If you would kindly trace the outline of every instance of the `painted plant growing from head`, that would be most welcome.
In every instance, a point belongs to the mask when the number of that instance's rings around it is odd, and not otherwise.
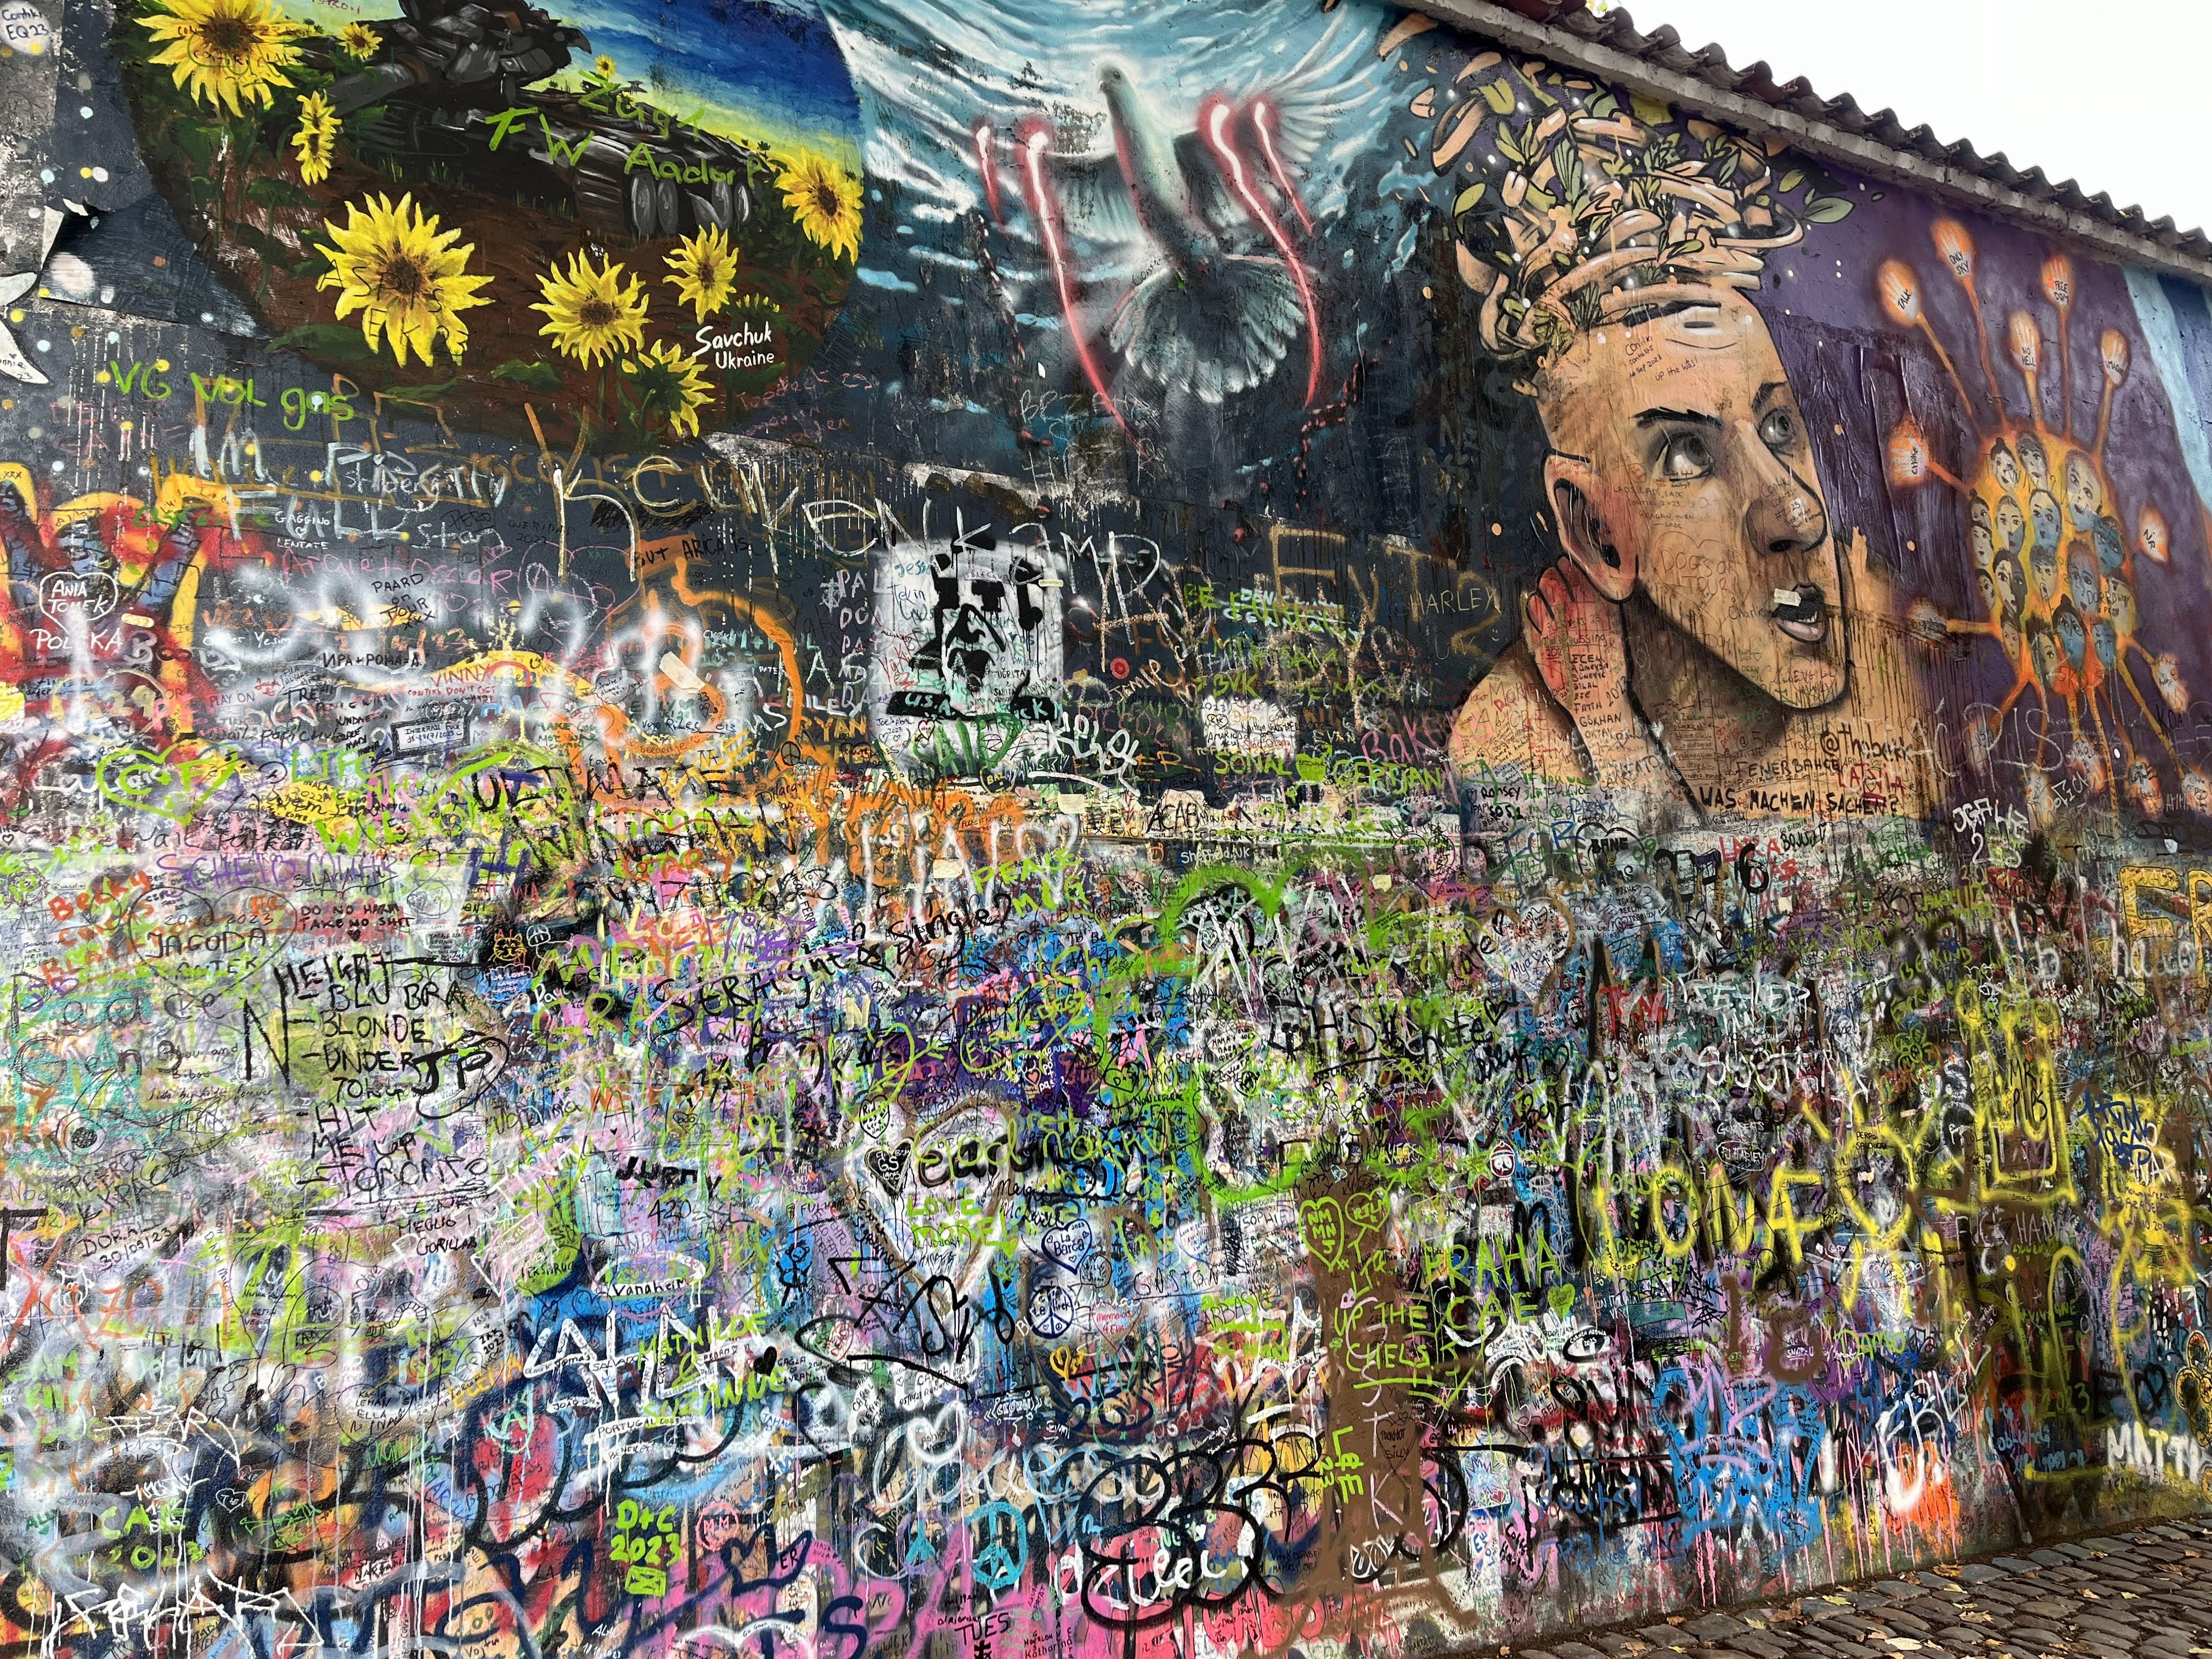
[[[1524,388],[1541,396],[1533,376],[1573,347],[1579,337],[1678,306],[1713,304],[1722,292],[1756,290],[1771,254],[1802,241],[1806,225],[1844,218],[1849,202],[1808,192],[1805,168],[1776,172],[1775,155],[1765,142],[1697,120],[1677,120],[1667,107],[1633,99],[1545,64],[1487,52],[1459,64],[1441,64],[1407,106],[1413,117],[1431,123],[1426,161],[1451,188],[1449,201],[1461,279],[1481,298],[1480,339],[1492,356],[1531,372]],[[1417,38],[1435,25],[1413,17],[1384,39],[1382,50],[1418,57]]]
[[[1936,251],[1969,303],[1984,396],[1975,398],[1931,320],[1917,270],[1899,258],[1885,260],[1877,272],[1879,301],[1893,324],[1923,333],[1942,366],[1963,417],[1976,434],[1971,464],[1954,474],[1935,461],[1924,429],[1908,416],[1888,434],[1887,466],[1892,485],[1907,489],[1938,483],[1960,496],[1984,615],[1976,620],[1946,617],[1925,599],[1914,605],[1915,633],[1984,639],[2002,653],[2014,679],[1996,708],[1977,714],[1969,732],[1968,758],[1987,775],[2004,744],[2006,719],[2031,697],[2043,717],[2038,733],[2059,739],[2069,769],[2092,797],[2127,798],[2148,817],[2162,817],[2175,786],[2190,810],[2212,816],[2212,781],[2180,759],[2169,733],[2169,718],[2185,710],[2189,696],[2174,658],[2154,655],[2140,639],[2141,584],[2169,562],[2171,532],[2156,507],[2138,502],[2131,526],[2106,461],[2114,396],[2131,372],[2128,337],[2116,327],[2100,332],[2094,369],[2103,382],[2094,434],[2075,432],[2071,325],[2078,290],[2069,259],[2053,252],[2041,267],[2039,288],[2057,323],[2055,365],[2040,322],[2025,308],[2009,313],[2002,337],[2011,374],[2001,378],[1977,278],[1977,249],[1966,227],[1946,218],[1932,227]],[[2021,761],[2032,817],[2048,822],[2054,805],[2051,774],[2031,756]],[[2050,421],[2044,386],[2056,368],[2063,417]],[[2007,391],[2016,377],[2019,403]]]

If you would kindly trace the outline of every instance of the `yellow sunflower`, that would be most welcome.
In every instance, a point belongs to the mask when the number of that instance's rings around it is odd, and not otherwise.
[[[267,107],[272,103],[270,88],[293,84],[283,71],[299,64],[295,39],[307,31],[289,21],[270,0],[159,0],[150,15],[138,20],[165,46],[150,61],[172,69],[174,85],[189,88],[194,99],[242,116],[241,100]]]
[[[835,163],[811,151],[800,151],[775,180],[799,225],[810,240],[834,253],[857,258],[861,218],[860,184]]]
[[[300,105],[301,125],[289,141],[297,151],[301,179],[309,185],[319,183],[329,175],[333,162],[339,119],[326,97],[319,91],[306,94]]]
[[[345,24],[340,32],[338,38],[341,47],[348,55],[357,60],[365,60],[374,56],[381,46],[381,35],[365,22],[357,20]]]
[[[728,301],[738,272],[738,257],[726,232],[718,227],[709,227],[682,240],[666,260],[672,274],[662,279],[678,288],[679,303],[691,303],[701,323]]]
[[[630,277],[623,286],[624,267],[609,259],[596,271],[584,253],[573,254],[566,273],[555,264],[540,281],[544,301],[529,307],[544,313],[550,320],[539,329],[559,350],[586,366],[595,366],[623,350],[641,350],[648,300],[639,278]]]
[[[372,351],[379,347],[380,334],[387,334],[398,362],[404,367],[410,346],[428,365],[434,342],[443,335],[450,356],[457,364],[465,348],[468,330],[458,313],[489,302],[476,292],[493,279],[465,272],[474,245],[452,246],[461,231],[439,232],[437,216],[424,217],[404,194],[395,205],[380,194],[366,203],[347,203],[348,224],[343,228],[325,222],[333,246],[315,245],[332,267],[318,286],[341,291],[334,315],[340,319],[360,309],[365,340]]]
[[[669,342],[654,342],[635,358],[623,361],[623,372],[635,378],[639,402],[647,414],[662,422],[677,436],[696,436],[699,429],[698,410],[713,399],[713,388],[696,360]]]
[[[593,73],[599,79],[611,81],[615,77],[617,70],[616,62],[611,56],[600,55],[594,59]]]

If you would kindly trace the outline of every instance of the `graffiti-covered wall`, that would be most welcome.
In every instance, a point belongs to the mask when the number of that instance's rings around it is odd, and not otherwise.
[[[2212,1132],[2212,316],[2203,295],[1367,0],[9,0],[0,142],[0,1656],[519,1659],[1390,1659],[1863,1577],[2206,1502]]]

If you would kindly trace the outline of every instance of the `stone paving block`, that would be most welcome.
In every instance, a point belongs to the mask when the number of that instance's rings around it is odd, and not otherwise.
[[[1729,1638],[1743,1634],[1747,1628],[1739,1621],[1723,1613],[1712,1613],[1694,1620],[1687,1620],[1682,1627],[1685,1632],[1705,1643],[1717,1644]]]
[[[2085,1614],[2075,1620],[2076,1626],[2085,1634],[2108,1638],[2124,1644],[2130,1644],[2140,1638],[2141,1632],[2129,1626],[2093,1614]]]
[[[1708,1612],[1674,1623],[1587,1632],[1512,1654],[1512,1659],[2212,1659],[2212,1548],[2184,1548],[2181,1541],[2212,1544],[2212,1536],[2169,1524],[2133,1534],[2051,1542],[2027,1553],[1808,1593],[1789,1601]]]
[[[2206,1611],[2202,1606],[2191,1606],[2185,1597],[2143,1597],[2142,1601],[2161,1619],[2194,1631],[2206,1628]]]

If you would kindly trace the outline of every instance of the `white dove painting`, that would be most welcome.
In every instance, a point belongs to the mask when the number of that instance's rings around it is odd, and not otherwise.
[[[1127,427],[1120,398],[1189,397],[1209,407],[1261,390],[1309,408],[1324,397],[1329,355],[1323,303],[1328,231],[1346,213],[1347,162],[1373,153],[1386,107],[1373,46],[1380,15],[1358,6],[1332,14],[1299,0],[1206,9],[1176,3],[1108,4],[1046,0],[965,16],[924,0],[833,0],[828,9],[870,112],[869,175],[898,191],[902,248],[916,262],[960,263],[958,238],[931,234],[982,214],[1012,252],[995,274],[1024,287],[1019,313],[1035,331],[1058,333],[1108,412]]]

